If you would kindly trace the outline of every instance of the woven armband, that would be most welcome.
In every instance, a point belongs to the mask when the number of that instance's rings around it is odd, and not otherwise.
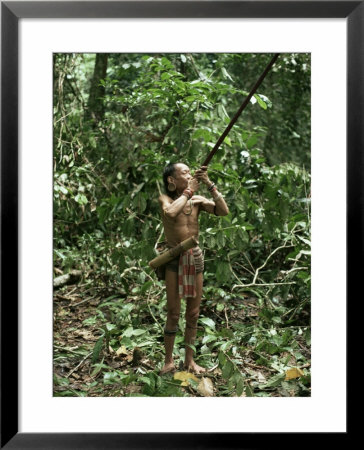
[[[191,199],[194,194],[194,191],[192,190],[193,189],[187,188],[183,191],[182,195],[185,195],[189,201],[190,198]]]

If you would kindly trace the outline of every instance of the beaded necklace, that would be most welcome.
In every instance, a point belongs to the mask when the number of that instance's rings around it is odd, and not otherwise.
[[[185,213],[187,212],[184,212],[184,209],[183,212],[185,215],[190,215],[192,214],[193,206],[194,205],[192,199],[189,200],[190,204],[190,208],[189,212]]]

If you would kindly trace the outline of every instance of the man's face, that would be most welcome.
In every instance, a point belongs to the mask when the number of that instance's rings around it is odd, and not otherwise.
[[[175,165],[175,172],[173,177],[172,177],[176,186],[177,190],[184,190],[188,185],[189,180],[192,178],[189,167],[187,165],[180,163],[179,163]]]

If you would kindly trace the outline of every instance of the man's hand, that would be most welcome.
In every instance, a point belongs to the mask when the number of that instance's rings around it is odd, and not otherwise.
[[[202,203],[204,199],[201,195],[193,195],[192,198],[192,202],[193,200],[194,205],[196,205],[196,206]]]
[[[188,188],[192,189],[195,193],[198,190],[199,186],[199,180],[193,177],[193,178],[190,179],[188,184]]]
[[[211,185],[212,182],[210,180],[207,173],[207,166],[203,166],[197,170],[196,171],[194,175],[194,179],[195,178],[200,182],[204,183],[206,185]]]

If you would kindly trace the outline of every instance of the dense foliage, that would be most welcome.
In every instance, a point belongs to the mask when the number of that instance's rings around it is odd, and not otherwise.
[[[185,162],[194,170],[200,166],[272,56],[259,54],[54,54],[54,276],[76,269],[83,271],[82,283],[55,291],[55,395],[203,395],[191,379],[186,389],[180,386],[180,381],[157,375],[163,358],[162,331],[166,318],[164,285],[148,267],[148,261],[155,257],[156,243],[164,240],[157,199],[163,190],[161,176],[166,162]],[[282,54],[210,164],[209,175],[223,193],[231,211],[227,217],[216,217],[201,213],[200,221],[200,241],[205,251],[204,297],[196,346],[199,363],[214,370],[215,395],[310,395],[310,56],[306,54]],[[183,358],[183,337],[181,333],[176,340],[176,356]],[[286,372],[293,368],[302,371],[290,380]],[[184,328],[183,315],[179,325]],[[209,196],[203,188],[200,194]]]

